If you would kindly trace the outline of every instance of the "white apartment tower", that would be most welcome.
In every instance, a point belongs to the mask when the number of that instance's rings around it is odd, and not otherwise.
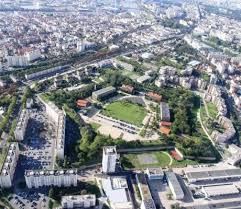
[[[11,143],[9,146],[8,150],[7,155],[1,169],[0,176],[0,188],[8,188],[12,187],[13,177],[14,177],[15,169],[17,165],[17,163],[19,156],[19,150],[18,143]]]
[[[107,146],[103,148],[102,166],[103,172],[106,173],[111,173],[115,172],[116,162],[117,158],[117,154],[116,147],[114,146]]]
[[[51,186],[64,187],[77,186],[77,169],[72,169],[68,170],[29,170],[25,171],[25,178],[26,184],[28,188],[38,188],[44,186]]]
[[[24,139],[26,130],[28,123],[29,118],[29,114],[28,110],[24,109],[23,109],[20,114],[18,118],[16,128],[14,132],[15,139],[19,141],[22,141]]]

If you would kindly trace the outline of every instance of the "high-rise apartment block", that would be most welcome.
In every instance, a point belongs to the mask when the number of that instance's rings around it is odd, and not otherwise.
[[[111,173],[115,172],[116,162],[117,158],[117,154],[116,147],[114,146],[106,146],[108,147],[104,147],[103,150],[102,167],[104,173]]]

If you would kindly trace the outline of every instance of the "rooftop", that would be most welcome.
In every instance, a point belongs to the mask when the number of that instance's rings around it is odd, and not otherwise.
[[[173,188],[176,194],[180,195],[184,195],[183,191],[177,178],[176,174],[173,172],[165,172],[167,178],[172,185]]]
[[[239,192],[238,188],[235,185],[231,184],[228,184],[224,185],[218,185],[204,186],[203,189],[204,193],[209,197],[216,196],[225,195],[234,194],[238,194]]]
[[[103,148],[104,153],[107,154],[116,154],[117,153],[116,148],[115,146],[107,146]]]
[[[239,168],[234,167],[216,166],[207,166],[203,167],[196,167],[185,170],[186,175],[189,181],[190,180],[205,180],[223,178],[230,178],[241,177],[241,169]]]
[[[131,202],[131,200],[127,184],[127,181],[125,177],[117,177],[113,176],[111,177],[103,178],[102,181],[102,185],[105,192],[109,200],[113,203],[125,203]]]
[[[96,91],[94,92],[93,93],[97,95],[99,95],[109,92],[114,91],[117,89],[114,87],[110,86]]]

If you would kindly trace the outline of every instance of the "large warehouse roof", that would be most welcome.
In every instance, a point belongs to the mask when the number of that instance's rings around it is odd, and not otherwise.
[[[227,184],[225,185],[217,185],[207,186],[203,187],[203,190],[206,196],[209,197],[219,196],[223,195],[238,194],[239,192],[239,191],[236,187],[235,185],[231,184]]]
[[[213,179],[221,179],[230,178],[241,177],[241,169],[237,168],[230,168],[224,169],[226,168],[221,168],[213,166],[211,166],[204,169],[202,168],[200,168],[200,172],[198,169],[188,170],[185,171],[188,181],[192,182]]]

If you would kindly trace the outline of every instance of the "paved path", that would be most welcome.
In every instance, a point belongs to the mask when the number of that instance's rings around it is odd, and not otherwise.
[[[167,165],[170,166],[173,164],[173,159],[170,155],[170,154],[166,152],[162,152],[165,154],[169,157],[170,161],[171,162]]]
[[[213,145],[219,153],[222,158],[224,157],[222,152],[220,152],[214,141],[207,131],[203,124],[203,122],[201,118],[200,112],[200,108],[197,114],[197,117],[200,123],[203,130]]]

